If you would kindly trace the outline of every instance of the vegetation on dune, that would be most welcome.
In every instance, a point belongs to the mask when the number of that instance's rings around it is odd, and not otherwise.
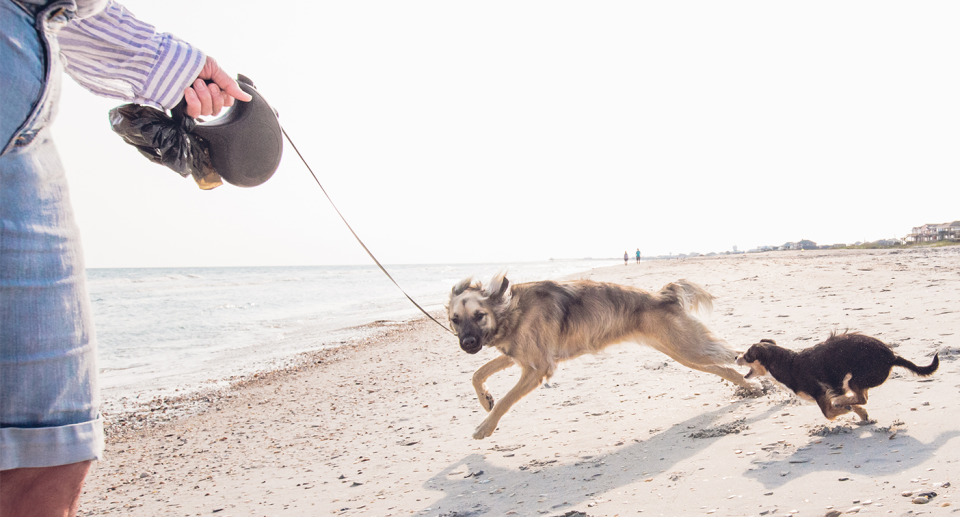
[[[941,241],[918,243],[919,244],[912,243],[893,245],[886,245],[875,242],[865,243],[858,245],[850,245],[840,249],[908,249],[929,247],[930,248],[936,247],[955,246],[960,245],[960,240],[941,240]]]

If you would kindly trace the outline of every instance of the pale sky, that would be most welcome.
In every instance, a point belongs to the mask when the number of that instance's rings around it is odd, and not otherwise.
[[[914,226],[960,219],[957,170],[960,163],[960,3],[944,2],[489,1],[338,1],[236,2],[127,0],[124,4],[140,18],[197,45],[233,74],[244,73],[255,81],[351,225],[383,263],[462,263],[620,256],[639,247],[645,255],[745,249],[805,239],[827,244],[904,236]],[[55,136],[68,173],[89,267],[368,264],[368,260],[288,145],[276,176],[261,187],[243,189],[227,185],[206,193],[167,168],[152,164],[110,131],[106,112],[121,101],[96,98],[66,78]]]

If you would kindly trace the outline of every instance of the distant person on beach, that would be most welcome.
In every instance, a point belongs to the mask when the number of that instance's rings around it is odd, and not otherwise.
[[[0,516],[73,516],[77,512],[82,486],[93,461],[100,460],[104,449],[103,418],[100,413],[96,343],[79,232],[72,212],[64,170],[51,138],[50,126],[57,110],[62,71],[95,94],[168,109],[186,99],[189,117],[213,115],[236,100],[251,100],[212,58],[169,33],[160,33],[112,0],[0,0],[0,171],[0,417]]]
[[[624,255],[624,260],[625,266],[628,265],[629,256],[627,252],[625,250]]]
[[[641,260],[641,253],[639,249],[640,248],[637,248],[636,255],[636,260],[637,264],[640,264]]]

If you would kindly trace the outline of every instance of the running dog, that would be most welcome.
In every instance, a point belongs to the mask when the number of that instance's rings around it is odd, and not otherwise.
[[[861,406],[867,402],[867,390],[885,383],[893,366],[903,367],[922,377],[931,375],[937,370],[939,363],[938,354],[934,355],[932,363],[925,367],[919,367],[912,362],[899,356],[880,340],[858,333],[832,333],[828,339],[812,347],[797,352],[777,346],[774,340],[765,339],[749,348],[746,353],[737,358],[736,364],[751,366],[745,379],[768,374],[802,398],[817,402],[824,416],[830,421],[853,410],[863,422],[868,420],[868,412]]]
[[[700,310],[711,310],[714,297],[697,284],[683,280],[668,284],[657,293],[620,285],[582,280],[566,282],[541,281],[511,285],[504,273],[498,273],[485,285],[473,281],[472,277],[462,280],[453,287],[447,308],[449,320],[465,353],[475,354],[485,347],[495,347],[501,354],[473,373],[473,384],[481,406],[490,414],[474,431],[473,438],[482,439],[491,436],[504,414],[517,402],[553,375],[559,362],[598,352],[611,345],[624,342],[642,343],[660,351],[687,367],[714,374],[741,386],[752,388],[753,384],[730,366],[739,354],[691,313]],[[496,404],[484,383],[492,375],[513,365],[519,366],[522,371],[518,383]]]

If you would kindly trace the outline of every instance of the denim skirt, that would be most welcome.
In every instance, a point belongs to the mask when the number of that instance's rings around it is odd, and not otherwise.
[[[9,0],[0,0],[0,111],[0,333],[0,470],[28,467],[46,467],[100,459],[105,447],[97,381],[96,346],[79,232],[71,208],[65,174],[48,128],[56,112],[62,66],[56,41],[56,29],[69,20],[72,2],[54,2],[38,12],[30,12]]]

